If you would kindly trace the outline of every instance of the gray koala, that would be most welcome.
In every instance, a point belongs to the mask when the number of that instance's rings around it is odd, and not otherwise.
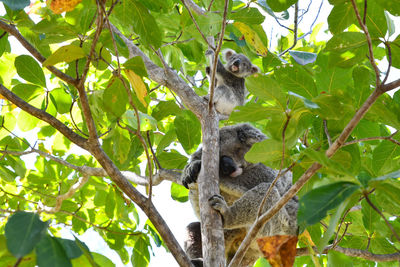
[[[220,129],[220,179],[219,183],[221,195],[212,196],[209,201],[210,205],[222,214],[224,226],[225,250],[228,263],[237,250],[247,231],[256,219],[260,203],[278,172],[260,163],[254,164],[247,162],[244,157],[254,143],[262,141],[266,138],[262,132],[248,124],[239,124],[232,126],[227,126]],[[297,212],[298,202],[296,197],[291,200],[260,230],[258,237],[278,235],[297,235]],[[201,167],[201,148],[192,155],[190,162],[184,168],[182,176],[182,184],[190,187],[189,198],[196,214],[199,218],[198,190],[195,183]],[[292,174],[288,172],[277,180],[278,181],[272,190],[261,212],[265,212],[292,186]],[[202,246],[198,244],[200,237],[195,240],[191,237],[200,235],[200,225],[192,225],[186,229],[190,233],[185,248],[190,258],[199,258],[198,247]],[[257,259],[262,256],[257,244],[253,241],[240,266],[252,266]]]
[[[246,92],[245,83],[245,77],[258,72],[259,68],[251,63],[251,61],[244,55],[235,53],[232,49],[227,49],[222,52],[227,63],[226,63],[225,67],[218,58],[215,80],[214,103],[216,110],[221,114],[228,117],[235,107],[239,105],[243,105]],[[214,57],[214,52],[209,49],[205,52],[211,65],[213,61]],[[211,80],[210,67],[206,67],[206,73]],[[204,98],[208,99],[208,95]]]

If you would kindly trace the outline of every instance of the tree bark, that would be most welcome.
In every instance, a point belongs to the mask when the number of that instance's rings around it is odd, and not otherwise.
[[[214,108],[209,111],[206,108],[200,119],[202,127],[203,138],[202,157],[202,165],[198,181],[199,199],[201,222],[203,253],[204,266],[209,267],[222,267],[226,265],[225,261],[224,234],[221,217],[219,213],[212,209],[208,203],[208,199],[212,196],[219,193],[219,139],[218,116]]]

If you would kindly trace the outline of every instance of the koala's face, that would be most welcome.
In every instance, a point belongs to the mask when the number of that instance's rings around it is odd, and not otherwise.
[[[238,168],[245,168],[249,164],[244,158],[245,154],[249,151],[253,144],[262,141],[267,137],[263,133],[256,128],[248,124],[240,124],[232,126],[227,126],[220,129],[220,156],[227,156],[233,159]]]
[[[228,49],[223,52],[224,53],[225,59],[227,62],[225,66],[226,69],[233,74],[238,77],[243,78],[258,72],[259,70],[257,66],[253,65],[249,59],[245,56],[242,54],[238,54],[236,53],[232,50]]]

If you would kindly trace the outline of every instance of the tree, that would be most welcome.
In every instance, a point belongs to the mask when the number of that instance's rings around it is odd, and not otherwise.
[[[218,214],[207,206],[207,197],[218,192],[218,125],[251,122],[270,138],[253,146],[245,158],[251,162],[260,162],[282,171],[285,167],[293,171],[294,185],[267,213],[261,215],[249,231],[230,266],[236,266],[260,227],[296,194],[300,197],[298,221],[300,234],[295,265],[328,263],[337,266],[359,262],[363,265],[391,266],[400,260],[400,180],[400,144],[398,132],[400,128],[400,79],[391,80],[390,73],[400,66],[400,39],[395,34],[395,22],[400,14],[400,3],[377,0],[329,0],[333,7],[327,19],[331,36],[327,42],[316,39],[320,24],[303,34],[300,29],[302,19],[311,15],[294,0],[278,1],[227,1],[155,0],[70,1],[54,0],[46,2],[21,0],[16,1],[2,0],[6,11],[0,20],[0,94],[2,98],[0,140],[0,206],[3,213],[0,258],[1,263],[52,266],[56,262],[63,266],[82,264],[110,264],[104,256],[89,252],[78,236],[92,226],[127,264],[130,257],[133,266],[148,266],[150,238],[169,249],[180,266],[190,266],[189,260],[152,203],[152,188],[164,180],[173,181],[171,195],[179,201],[185,201],[187,192],[179,183],[179,170],[202,141],[203,147],[203,165],[199,180],[204,257],[207,266],[224,266],[222,223]],[[212,48],[217,56],[221,48],[232,48],[245,54],[262,69],[261,75],[247,78],[246,85],[250,93],[248,102],[235,110],[227,121],[219,122],[212,104],[198,96],[207,93],[204,50]],[[273,18],[289,32],[276,37],[278,47],[269,47],[267,35],[260,24]],[[77,235],[75,241],[60,238],[58,225],[70,226]],[[144,229],[137,229],[137,207],[143,210],[149,219]],[[28,51],[13,51],[16,41]],[[140,193],[135,186],[146,186],[147,196]],[[125,246],[134,248],[130,256]],[[386,68],[376,64],[387,61]],[[27,163],[27,154],[35,164]],[[213,83],[209,91],[212,99]]]

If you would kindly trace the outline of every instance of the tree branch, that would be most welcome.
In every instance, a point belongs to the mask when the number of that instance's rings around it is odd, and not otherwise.
[[[9,101],[24,111],[41,120],[46,122],[56,129],[72,142],[84,149],[87,149],[88,147],[87,139],[86,139],[74,132],[64,124],[48,113],[29,104],[23,100],[13,93],[8,89],[1,84],[0,85],[0,94]]]
[[[399,261],[400,259],[400,253],[386,254],[374,254],[366,250],[355,249],[351,248],[346,248],[338,246],[332,249],[329,245],[329,247],[325,248],[323,252],[325,255],[329,250],[333,250],[344,254],[351,257],[357,257],[372,261],[380,262],[393,261]],[[307,248],[298,248],[297,251],[297,256],[305,256],[310,255],[309,249]],[[317,254],[318,252],[317,247],[313,247],[313,249]]]
[[[0,20],[0,29],[2,29],[15,37],[22,45],[25,48],[41,63],[43,63],[46,59],[45,57],[41,55],[39,51],[23,37],[19,31],[12,25],[10,25]],[[77,84],[77,80],[68,75],[67,75],[59,70],[53,66],[46,66],[46,68],[50,71],[56,76],[62,80],[70,84],[75,85]]]
[[[356,4],[355,0],[351,0],[357,19],[366,37],[368,46],[369,54],[369,59],[372,66],[375,72],[376,80],[376,88],[379,88],[380,84],[380,72],[375,62],[375,58],[374,57],[372,43],[370,35],[367,26],[363,22]],[[367,13],[366,7],[364,11],[364,12]]]
[[[38,212],[45,211],[43,212],[50,213],[55,213],[59,211],[62,205],[63,201],[73,196],[77,190],[78,190],[84,186],[88,181],[90,177],[84,173],[83,177],[79,178],[78,182],[71,186],[69,190],[64,194],[60,195],[56,197],[56,203],[54,207],[50,207],[44,206],[43,207],[39,208]]]
[[[115,26],[111,24],[114,33],[118,35],[124,42],[127,46],[129,50],[130,58],[136,56],[140,56],[143,60],[149,75],[149,78],[158,83],[169,88],[180,97],[185,105],[193,112],[199,117],[202,112],[206,107],[205,101],[197,95],[187,83],[175,72],[169,68],[165,70],[161,68],[152,62],[134,43],[123,35]]]
[[[297,42],[297,38],[298,20],[298,2],[296,2],[295,6],[294,23],[294,28],[293,32],[294,38],[292,46],[291,46],[279,54],[279,58],[280,57],[296,46]]]
[[[354,140],[344,143],[343,146],[346,146],[361,142],[367,141],[380,140],[387,140],[395,144],[400,146],[400,142],[392,138],[392,137],[398,133],[398,131],[395,132],[389,136],[370,137]]]

